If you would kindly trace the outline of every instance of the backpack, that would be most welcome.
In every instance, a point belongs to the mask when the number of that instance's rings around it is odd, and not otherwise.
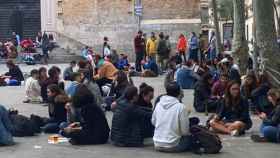
[[[193,151],[200,154],[203,153],[210,154],[214,154],[219,153],[222,148],[222,144],[221,140],[218,135],[213,132],[210,131],[205,127],[199,125],[195,125],[190,128],[190,131],[193,138]]]
[[[34,136],[35,134],[40,132],[40,127],[32,120],[27,117],[26,117],[22,115],[14,114],[10,114],[10,118],[12,125],[13,123],[14,129],[12,133],[13,136],[18,137],[30,136]]]

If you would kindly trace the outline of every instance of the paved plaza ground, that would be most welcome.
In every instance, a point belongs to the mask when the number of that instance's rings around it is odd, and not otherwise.
[[[142,148],[118,148],[111,145],[109,143],[105,145],[87,146],[73,146],[67,143],[59,144],[56,145],[48,144],[48,135],[44,134],[32,137],[15,138],[16,144],[15,146],[7,147],[0,147],[0,158],[75,158],[133,158],[167,158],[171,157],[175,158],[186,157],[202,157],[199,155],[195,155],[191,153],[171,154],[160,153],[154,151],[151,141],[148,141],[146,147]],[[222,136],[223,140],[223,145],[224,147],[220,155],[209,155],[209,157],[218,157],[233,158],[237,157],[264,158],[276,158],[280,156],[280,151],[279,149],[280,145],[267,143],[261,144],[253,143],[249,138],[250,134],[258,132],[258,128],[260,123],[257,118],[253,117],[254,125],[253,127],[245,136],[234,138],[226,136]],[[11,107],[18,109],[20,113],[28,116],[31,114],[35,114],[43,116],[47,116],[47,107],[43,107],[42,105],[24,104],[22,102],[24,98],[24,86],[19,87],[0,87],[0,104],[4,105],[7,109]],[[142,82],[145,82],[151,85],[155,88],[155,96],[164,93],[163,82],[163,77],[156,78],[133,78],[134,82],[137,86]],[[184,90],[185,97],[184,100],[185,105],[192,110],[193,94],[193,90]],[[21,65],[23,72],[29,72],[31,69],[40,67],[40,65],[31,66]],[[192,115],[200,117],[204,122],[207,117],[203,114],[198,114],[193,111]],[[4,65],[0,65],[0,74],[4,73],[8,69]],[[111,113],[107,113],[108,119],[110,124],[112,115]],[[59,64],[58,66],[63,69],[68,65]]]

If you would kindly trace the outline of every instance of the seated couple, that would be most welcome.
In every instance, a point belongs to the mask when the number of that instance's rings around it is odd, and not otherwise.
[[[190,124],[193,124],[189,120],[189,114],[184,105],[179,101],[181,96],[181,87],[175,82],[167,84],[166,89],[167,93],[159,98],[157,103],[153,112],[152,111],[137,105],[138,96],[136,87],[131,86],[127,88],[124,98],[118,101],[114,114],[113,118],[111,135],[111,139],[114,145],[124,147],[140,147],[144,145],[144,139],[148,138],[153,136],[154,145],[156,150],[164,152],[182,152],[190,150],[191,148],[192,141],[189,130]]]
[[[24,81],[24,77],[22,72],[18,66],[14,64],[15,63],[11,60],[8,60],[6,64],[6,65],[9,70],[8,72],[3,75],[0,75],[0,86],[7,86],[5,85],[12,86],[17,86],[21,85],[21,82]]]
[[[49,108],[49,112],[50,118],[47,124],[43,127],[43,131],[47,133],[59,133],[65,137],[70,138],[70,143],[75,145],[94,144],[103,144],[107,142],[109,135],[110,130],[104,113],[100,107],[96,104],[95,97],[91,92],[85,85],[82,84],[77,87],[75,94],[72,96],[72,100],[71,104],[70,101],[66,94],[56,85],[50,85],[48,88],[48,94],[50,102]]]

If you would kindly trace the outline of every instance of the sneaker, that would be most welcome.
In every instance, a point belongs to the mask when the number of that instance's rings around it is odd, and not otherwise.
[[[30,103],[32,101],[28,100],[24,100],[23,103]]]
[[[266,138],[259,135],[251,135],[251,140],[254,142],[267,142],[267,140],[265,139]]]
[[[236,136],[240,136],[240,134],[238,130],[235,130],[231,132],[231,136],[238,137]]]

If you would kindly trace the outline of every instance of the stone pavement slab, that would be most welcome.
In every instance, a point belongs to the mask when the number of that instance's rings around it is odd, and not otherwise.
[[[195,155],[191,153],[171,154],[160,153],[153,150],[153,147],[150,140],[145,148],[121,148],[115,147],[109,144],[102,145],[82,146],[73,146],[67,143],[53,145],[47,143],[48,135],[44,134],[37,135],[39,136],[20,138],[15,138],[16,144],[15,146],[7,147],[0,147],[0,158],[75,158],[79,157],[84,158],[135,158],[167,158],[174,157],[172,158],[201,157],[200,155]],[[250,133],[257,133],[260,122],[257,118],[253,117],[254,125],[252,129],[245,136],[234,138],[227,136],[222,136],[224,147],[221,154],[215,155],[207,155],[207,157],[224,158],[246,157],[253,158],[275,158],[280,156],[279,144],[273,144],[269,143],[261,144],[253,143],[249,138]],[[22,102],[24,98],[24,86],[19,87],[0,87],[0,104],[2,104],[8,108],[12,107],[18,109],[20,113],[28,116],[32,113],[43,116],[48,116],[47,107],[43,107],[42,105],[28,104],[23,104]],[[134,83],[138,86],[143,82],[145,82],[151,85],[155,88],[155,96],[164,93],[163,81],[163,77],[156,78],[133,78]],[[185,97],[183,101],[188,108],[192,109],[193,95],[193,90],[184,90]],[[34,68],[39,68],[40,65],[31,66],[21,65],[22,71],[27,72]],[[203,123],[207,117],[203,114],[198,114],[193,111],[192,116],[199,116],[202,120]],[[5,65],[0,65],[0,74],[4,73],[7,70]],[[109,122],[109,124],[113,113],[106,113]],[[63,70],[67,65],[58,64]]]

